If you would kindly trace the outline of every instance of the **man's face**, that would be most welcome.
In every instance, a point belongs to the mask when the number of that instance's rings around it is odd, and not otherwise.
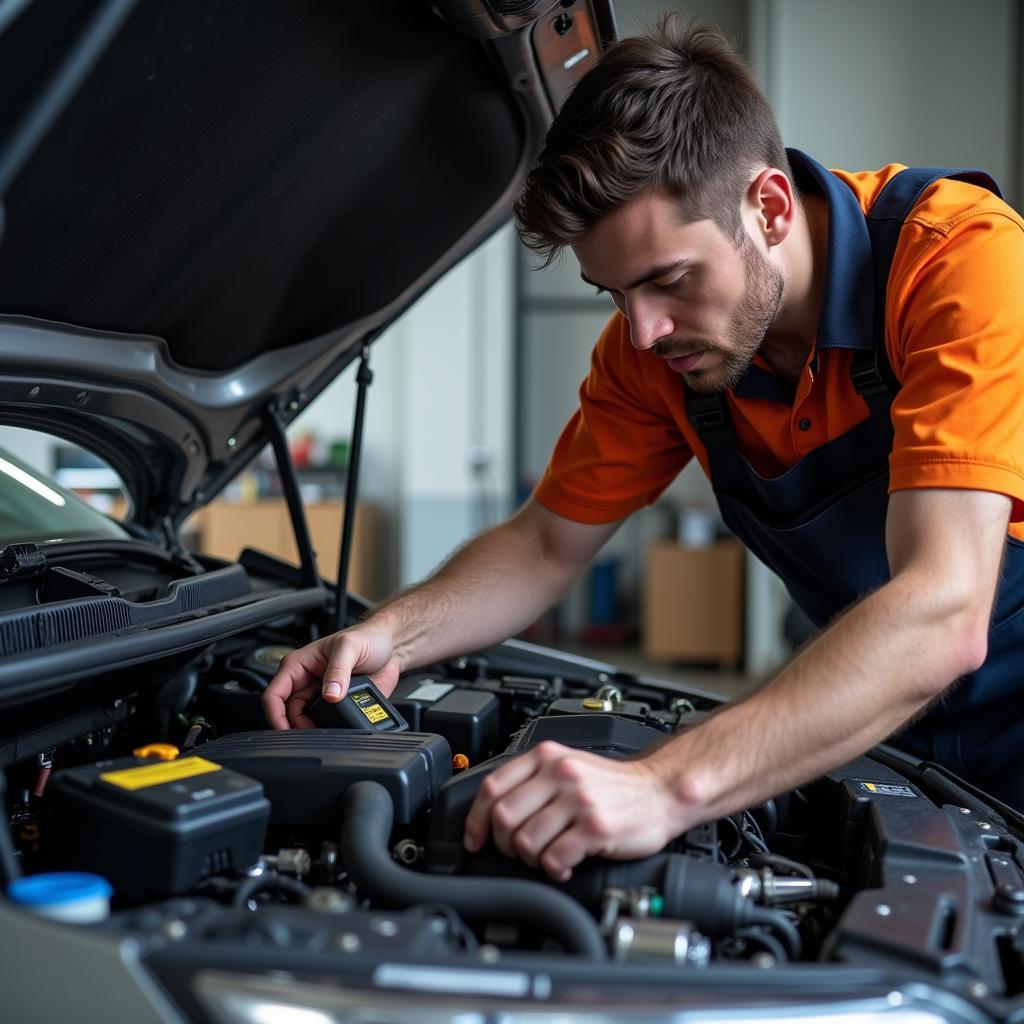
[[[745,373],[774,319],[783,296],[783,275],[746,234],[738,249],[714,221],[682,222],[678,201],[662,192],[649,191],[600,221],[574,248],[584,279],[609,293],[629,324],[632,346],[662,358],[695,392],[720,392],[734,386]]]

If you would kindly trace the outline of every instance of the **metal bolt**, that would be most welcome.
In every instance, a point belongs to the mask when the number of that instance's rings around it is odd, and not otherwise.
[[[166,922],[163,926],[161,930],[164,937],[172,941],[179,941],[185,937],[188,931],[186,923],[178,919],[173,919]]]
[[[477,954],[479,959],[486,963],[494,963],[498,961],[501,955],[500,951],[496,946],[489,944],[484,944],[479,947]]]
[[[960,813],[967,815],[971,814],[971,810],[967,808],[963,807],[959,808]]]
[[[407,866],[415,864],[419,861],[421,854],[421,850],[414,840],[406,838],[398,842],[394,847],[392,853],[395,860]]]
[[[880,916],[887,917],[891,915],[892,911],[890,906],[885,904],[881,904],[876,906],[876,913]]]
[[[294,411],[298,410],[299,406],[299,401],[293,399],[288,402],[288,407],[289,411]]]
[[[399,928],[395,921],[385,918],[377,918],[370,921],[370,928],[378,934],[385,937],[393,937],[398,934]]]
[[[706,937],[693,935],[686,954],[687,961],[697,967],[706,967],[710,962],[712,949],[710,940]]]
[[[762,951],[754,954],[751,960],[752,965],[760,969],[769,969],[776,965],[776,958],[770,953]]]
[[[1002,899],[1013,904],[1024,905],[1024,890],[1011,883],[1003,883],[998,888],[998,892]]]
[[[89,391],[84,390],[77,393],[73,401],[74,405],[79,406],[84,405],[87,401],[89,397]]]
[[[910,874],[902,876],[902,881],[907,884],[911,885],[916,884],[917,880],[916,876]]]
[[[696,709],[694,705],[689,699],[680,697],[673,700],[670,704],[670,710],[679,715],[692,715],[696,713]]]
[[[228,437],[226,444],[229,449],[236,447],[237,443],[237,438],[233,437]]]
[[[979,828],[983,830],[990,830],[992,826],[986,822],[979,822]]]
[[[322,886],[312,888],[305,900],[305,905],[312,910],[327,913],[345,913],[352,909],[353,901],[348,895],[334,888]]]
[[[329,877],[333,877],[337,867],[338,855],[338,849],[335,843],[326,841],[321,845],[320,854],[320,864]]]
[[[351,932],[347,932],[338,937],[337,944],[342,951],[350,953],[358,952],[362,946],[362,942],[360,938],[357,934]]]
[[[39,396],[41,390],[39,386],[33,386],[28,393],[28,398],[33,399]]]
[[[903,1005],[904,1001],[904,997],[902,993],[898,991],[892,991],[887,995],[886,1000],[889,1005],[895,1007]]]
[[[970,994],[976,998],[983,998],[988,995],[989,990],[987,985],[982,982],[974,982],[969,989]]]
[[[303,848],[284,848],[279,850],[276,859],[276,867],[280,871],[302,877],[310,872],[312,864],[310,854]]]

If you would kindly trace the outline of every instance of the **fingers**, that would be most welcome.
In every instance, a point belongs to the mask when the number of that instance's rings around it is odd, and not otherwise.
[[[485,845],[490,831],[491,815],[494,804],[510,790],[531,778],[537,770],[539,764],[535,750],[514,759],[489,774],[482,784],[465,822],[464,845],[471,852],[477,852]]]
[[[573,868],[583,861],[587,856],[598,851],[594,847],[595,839],[585,818],[561,832],[559,836],[547,846],[540,858],[540,866],[554,879],[559,882],[567,882],[572,876]]]
[[[350,632],[337,633],[295,650],[287,656],[263,693],[263,714],[272,729],[313,728],[315,723],[304,713],[306,702],[317,692],[323,692],[324,699],[335,703],[343,698],[347,692],[353,669],[366,660],[366,643]],[[380,664],[385,665],[390,655],[389,648]],[[397,671],[392,669],[390,674],[397,677]]]
[[[510,840],[512,851],[509,855],[517,855],[531,868],[541,867],[541,856],[560,835],[571,825],[573,820],[571,810],[564,801],[553,800],[517,828]]]
[[[293,727],[311,727],[313,722],[301,713],[306,701],[317,690],[326,660],[322,648],[323,640],[290,653],[283,659],[276,674],[268,685],[261,698],[264,713],[269,725],[274,729],[283,730]],[[301,696],[301,704],[295,703]]]
[[[347,693],[353,672],[358,668],[366,673],[378,670],[390,661],[392,652],[389,644],[383,650],[381,644],[376,644],[377,650],[370,649],[374,646],[368,642],[368,635],[363,631],[357,629],[336,634],[331,638],[326,667],[323,672],[323,699],[332,702],[337,702],[343,699]]]

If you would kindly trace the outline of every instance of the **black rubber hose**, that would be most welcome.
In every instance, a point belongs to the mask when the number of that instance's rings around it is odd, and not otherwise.
[[[782,939],[791,960],[799,959],[802,945],[799,933],[796,927],[784,913],[768,909],[756,908],[750,914],[749,919],[750,923],[771,929]]]
[[[445,903],[465,918],[514,924],[547,933],[558,940],[568,951],[601,961],[608,957],[597,923],[578,902],[556,889],[542,883],[510,879],[443,876],[420,874],[394,863],[388,848],[394,815],[393,801],[385,788],[376,782],[362,781],[350,786],[344,798],[340,850],[345,867],[360,891],[381,906],[400,909],[419,903]]]
[[[309,895],[310,890],[308,886],[294,879],[279,874],[267,874],[246,879],[237,886],[232,898],[232,904],[237,907],[244,907],[250,898],[261,892],[278,892],[300,901]]]

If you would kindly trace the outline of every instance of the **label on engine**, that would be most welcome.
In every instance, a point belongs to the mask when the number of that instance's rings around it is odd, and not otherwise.
[[[858,787],[876,796],[888,796],[911,797],[917,798],[917,794],[908,786],[895,784],[887,784],[868,782],[860,782]]]
[[[196,756],[176,760],[156,763],[100,774],[102,780],[124,789],[136,790],[202,775],[222,770],[222,766]]]
[[[410,700],[420,700],[430,702],[435,702],[444,696],[454,688],[454,684],[435,682],[425,682],[409,693],[406,698]]]
[[[390,715],[375,699],[371,693],[365,692],[357,692],[352,695],[353,702],[372,724],[376,725],[380,722],[390,720]]]

